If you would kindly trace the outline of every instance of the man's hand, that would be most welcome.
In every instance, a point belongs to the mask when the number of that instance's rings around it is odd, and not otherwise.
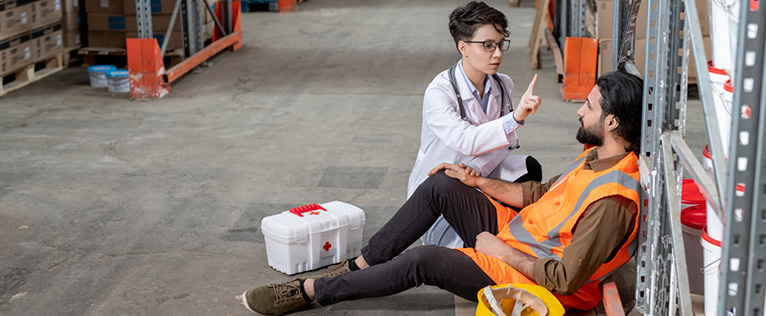
[[[533,91],[537,81],[538,75],[536,74],[533,78],[528,87],[528,88],[522,96],[519,105],[517,109],[513,111],[513,118],[518,122],[523,121],[527,116],[535,114],[538,108],[541,103],[541,99],[539,96],[535,95]]]
[[[529,279],[539,283],[539,281],[534,279],[533,273],[535,258],[512,247],[506,244],[498,237],[490,233],[485,231],[476,236],[476,243],[474,249],[489,256],[499,259],[518,271]]]
[[[476,241],[475,248],[476,250],[485,254],[501,260],[506,261],[505,254],[512,248],[506,244],[498,237],[488,232],[484,231],[476,236]]]
[[[430,176],[435,174],[444,169],[446,175],[452,178],[460,180],[463,183],[467,185],[472,187],[476,187],[479,177],[477,172],[464,164],[459,165],[447,163],[441,163],[430,171],[428,174]]]

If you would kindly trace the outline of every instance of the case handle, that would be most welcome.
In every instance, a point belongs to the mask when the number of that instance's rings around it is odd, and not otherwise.
[[[289,212],[294,214],[300,217],[303,217],[303,213],[317,210],[328,211],[321,206],[321,205],[314,203],[315,204],[311,204],[298,207],[290,209],[290,211]]]

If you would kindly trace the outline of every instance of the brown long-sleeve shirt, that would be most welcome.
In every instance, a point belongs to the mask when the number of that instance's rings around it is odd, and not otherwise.
[[[598,200],[589,205],[575,226],[571,244],[565,248],[561,261],[552,258],[535,260],[533,271],[533,278],[540,285],[553,292],[568,295],[573,293],[588,281],[590,276],[605,262],[612,258],[627,239],[631,233],[638,210],[636,205],[629,199],[619,196],[610,196]],[[522,184],[523,190],[523,202],[524,206],[535,203],[551,186],[561,175],[552,178],[546,183],[530,181]],[[599,159],[596,150],[592,150],[586,158],[584,169],[598,172],[611,168],[628,154]]]

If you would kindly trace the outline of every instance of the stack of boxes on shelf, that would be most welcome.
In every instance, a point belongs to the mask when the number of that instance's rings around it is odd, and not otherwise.
[[[77,48],[82,46],[80,24],[80,9],[79,0],[62,0],[64,4],[63,9],[63,16],[62,23],[64,43],[64,49],[70,49]]]
[[[588,10],[586,14],[586,31],[590,37],[598,39],[599,45],[599,57],[598,76],[610,71],[612,60],[612,51],[614,43],[612,43],[612,27],[614,12],[614,0],[597,0],[587,2]],[[647,13],[647,2],[642,0],[636,23],[635,34],[635,51],[633,55],[635,59],[635,64],[638,70],[643,74],[644,72],[646,49]],[[696,0],[703,39],[706,51],[710,56],[710,27],[708,21],[707,4],[707,0]],[[696,72],[693,66],[693,58],[689,68],[689,82],[696,82]]]
[[[126,48],[126,38],[138,38],[136,7],[135,0],[86,0],[86,8],[88,23],[88,38],[90,47],[117,48]],[[158,40],[158,44],[162,45],[171,17],[176,0],[151,0],[153,36]],[[183,42],[181,34],[181,19],[179,15],[176,19],[167,49],[183,48]],[[211,38],[213,23],[210,15],[205,11],[205,39]]]
[[[13,72],[18,69],[56,55],[62,51],[64,43],[62,29],[62,5],[61,0],[0,0],[0,76]]]

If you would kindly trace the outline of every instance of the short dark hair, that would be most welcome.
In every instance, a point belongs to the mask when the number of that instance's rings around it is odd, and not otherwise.
[[[508,30],[508,23],[505,15],[496,9],[489,6],[483,2],[472,1],[464,6],[460,6],[453,10],[449,17],[449,29],[456,45],[460,41],[466,41],[472,38],[477,28],[484,25],[493,25],[497,31],[507,37],[511,36]]]
[[[596,84],[600,90],[601,98],[600,103],[602,111],[602,117],[611,114],[617,118],[619,125],[615,131],[616,135],[621,137],[630,143],[630,147],[625,150],[632,151],[638,155],[640,150],[640,140],[642,131],[643,91],[643,80],[639,77],[623,71],[615,71],[603,75],[597,79]]]

